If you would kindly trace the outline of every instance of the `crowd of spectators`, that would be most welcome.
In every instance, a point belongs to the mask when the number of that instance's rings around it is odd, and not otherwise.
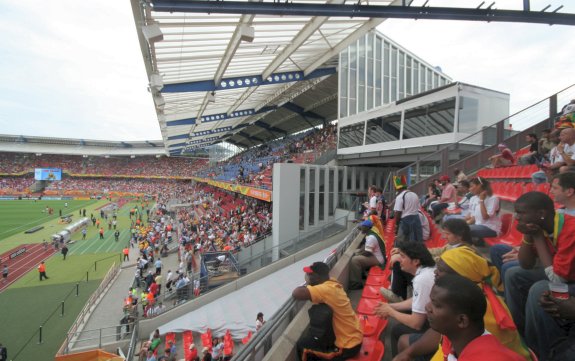
[[[28,189],[34,182],[34,177],[0,177],[0,194],[20,194],[27,193]]]
[[[199,251],[236,251],[255,242],[271,232],[272,222],[271,203],[265,202],[234,194],[206,185],[198,184],[194,188],[191,198],[191,206],[178,208],[177,216],[178,228],[182,244],[194,244]]]
[[[189,181],[170,179],[133,179],[111,178],[77,178],[65,177],[60,181],[54,181],[49,183],[45,189],[47,191],[53,191],[64,194],[70,191],[80,191],[92,194],[97,194],[115,192],[124,192],[154,195],[164,192],[170,193],[175,193],[185,188],[189,183]]]
[[[290,162],[297,163],[310,163],[329,150],[336,148],[337,134],[337,125],[328,125],[320,129],[315,128],[306,132],[285,137],[260,146],[251,148],[215,165],[201,172],[199,176],[240,184],[251,185],[264,188],[268,188],[271,182],[266,182],[266,177],[270,177],[272,168],[274,163]]]
[[[192,177],[200,169],[206,166],[208,159],[197,159],[178,157],[138,156],[133,158],[129,157],[112,157],[92,156],[45,154],[38,155],[31,153],[11,153],[5,152],[0,154],[0,173],[11,174],[17,174],[33,172],[35,168],[60,168],[67,173],[77,175],[122,176],[142,176],[146,177],[153,176],[163,177],[167,176],[186,177]]]

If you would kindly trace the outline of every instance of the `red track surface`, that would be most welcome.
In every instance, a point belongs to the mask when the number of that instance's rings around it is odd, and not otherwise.
[[[56,252],[52,246],[45,250],[43,244],[24,244],[0,255],[1,262],[0,267],[0,274],[4,264],[8,264],[9,273],[7,282],[3,283],[3,277],[0,281],[0,292],[1,292],[25,274],[36,267],[41,261],[46,259]],[[9,255],[23,248],[26,248],[26,252],[10,260]]]

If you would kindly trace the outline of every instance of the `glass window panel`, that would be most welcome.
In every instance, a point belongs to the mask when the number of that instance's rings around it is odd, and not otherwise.
[[[455,97],[410,109],[405,111],[405,115],[403,135],[403,139],[408,139],[439,134],[452,133],[454,129],[454,117]]]
[[[300,172],[300,197],[299,218],[299,225],[300,231],[304,229],[305,210],[304,212],[305,206],[305,169],[301,167]]]
[[[339,148],[353,147],[363,145],[363,140],[365,123],[361,122],[363,123],[355,124],[351,125],[340,128],[339,141]]]
[[[419,79],[420,84],[419,93],[426,91],[426,70],[423,64],[420,64],[419,67]]]
[[[426,89],[429,90],[433,88],[432,71],[431,69],[427,68],[426,71]]]
[[[419,89],[419,62],[418,62],[414,60],[413,65],[413,94],[417,94],[420,92]]]
[[[398,82],[398,92],[399,94],[398,99],[403,99],[405,96],[405,56],[404,52],[400,51],[399,52],[399,61]]]
[[[309,187],[310,191],[309,192],[309,216],[308,221],[310,226],[314,226],[315,212],[315,197],[316,193],[315,184],[316,170],[312,167],[309,172]]]
[[[325,218],[324,211],[325,213],[325,203],[324,205],[325,199],[325,169],[320,169],[319,176],[319,212],[318,216],[320,221],[323,221]]]
[[[389,43],[385,42],[384,45],[384,49],[383,70],[384,74],[383,95],[384,98],[383,103],[386,104],[390,103],[390,48]]]
[[[335,182],[335,170],[333,169],[329,169],[329,178],[328,182],[329,190],[328,188],[329,193],[328,206],[328,216],[333,216],[334,214],[334,200],[335,188],[334,190]]]
[[[376,107],[381,105],[382,103],[382,88],[383,84],[382,73],[382,64],[381,60],[377,60],[376,62],[375,69],[376,73],[375,74],[375,82],[376,80],[375,88],[375,105]]]
[[[467,133],[471,134],[477,131],[478,126],[479,122],[478,118],[479,112],[478,106],[480,102],[476,99],[467,97],[460,96],[459,102],[459,106],[458,131],[462,133]]]
[[[406,56],[406,87],[405,91],[407,97],[413,94],[412,89],[412,59],[410,56]]]
[[[436,73],[433,74],[434,82],[434,87],[439,87],[440,83],[439,85],[439,75]]]
[[[400,140],[401,116],[401,111],[393,114],[388,115],[369,120],[366,132],[366,144],[374,144],[392,141]]]
[[[390,74],[391,80],[391,86],[390,101],[392,102],[397,100],[397,74],[398,70],[397,57],[397,52],[398,52],[397,48],[396,48],[392,46],[391,49],[391,70]]]

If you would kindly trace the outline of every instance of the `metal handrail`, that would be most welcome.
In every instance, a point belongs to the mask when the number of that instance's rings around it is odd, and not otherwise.
[[[106,275],[101,282],[98,288],[95,290],[78,315],[75,321],[70,328],[67,334],[67,336],[64,342],[58,350],[57,355],[62,355],[68,353],[70,347],[70,343],[73,343],[77,341],[74,337],[70,337],[70,335],[76,335],[80,332],[77,331],[80,326],[85,322],[86,315],[90,313],[90,308],[94,305],[96,301],[103,293],[104,288],[106,288],[112,279],[117,275],[120,268],[120,263],[114,263]]]
[[[552,107],[557,105],[556,103],[557,97],[568,90],[575,89],[575,83],[556,93],[537,102],[478,131],[454,143],[445,146],[433,153],[427,155],[408,165],[394,172],[395,175],[407,175],[411,169],[418,169],[421,164],[427,161],[435,161],[439,162],[439,171],[428,175],[423,180],[419,174],[420,179],[410,185],[410,188],[417,193],[424,191],[424,185],[429,178],[443,174],[449,174],[449,169],[454,169],[459,165],[469,163],[469,159],[477,154],[459,160],[453,164],[447,164],[443,161],[450,149],[456,149],[461,145],[476,144],[472,140],[486,134],[486,129],[492,129],[494,128],[503,130],[504,122],[527,112],[542,104],[549,102],[549,117],[541,122],[531,125],[521,132],[518,132],[512,136],[514,141],[518,139],[518,135],[530,132],[541,124],[547,122],[552,122],[552,117],[556,114],[557,110]],[[494,145],[480,145],[484,148],[479,152],[494,150],[497,143],[505,139],[498,138]],[[475,171],[483,165],[478,165],[477,169],[471,169],[471,171]],[[501,137],[503,133],[499,132],[497,137]],[[505,138],[506,140],[512,137]]]

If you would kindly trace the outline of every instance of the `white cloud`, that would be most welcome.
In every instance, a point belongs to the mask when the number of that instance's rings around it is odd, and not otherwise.
[[[96,139],[127,140],[160,139],[161,135],[150,95],[146,90],[147,79],[129,1],[90,2],[73,0],[59,0],[55,2],[31,0],[3,0],[0,4],[0,48],[2,52],[0,59],[0,128],[2,133]],[[574,82],[572,39],[575,33],[572,27],[528,24],[508,24],[437,21],[389,20],[379,27],[381,31],[433,65],[438,65],[455,80],[510,93],[513,112]],[[523,2],[519,0],[498,0],[496,6],[520,8]],[[555,8],[559,2],[554,0],[531,1],[532,9],[541,9],[549,3]],[[447,5],[446,0],[430,0],[430,6]],[[573,4],[567,4],[563,12],[575,12]],[[421,5],[424,0],[416,0],[413,5]],[[477,5],[467,2],[468,7]]]

